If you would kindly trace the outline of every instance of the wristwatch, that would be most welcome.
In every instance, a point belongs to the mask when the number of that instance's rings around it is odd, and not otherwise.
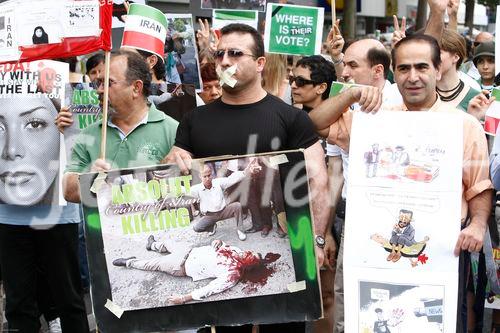
[[[317,246],[322,249],[325,247],[325,239],[324,237],[320,235],[316,235],[315,238],[315,242],[316,246]]]

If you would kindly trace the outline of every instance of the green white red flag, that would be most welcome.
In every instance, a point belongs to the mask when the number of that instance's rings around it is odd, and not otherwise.
[[[122,43],[121,47],[129,47],[146,51],[156,54],[163,59],[164,57],[164,47],[167,34],[167,20],[164,14],[157,9],[146,5],[138,4],[131,4],[130,7],[125,25]]]

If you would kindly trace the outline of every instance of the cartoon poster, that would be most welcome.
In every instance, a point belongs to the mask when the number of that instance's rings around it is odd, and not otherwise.
[[[60,168],[60,134],[54,122],[65,94],[65,84],[68,80],[68,64],[49,60],[31,62],[0,65],[0,142],[2,150],[0,168],[0,204],[4,204],[24,206],[41,205],[56,205],[60,204],[59,172]]]
[[[383,332],[374,328],[378,325],[387,326],[390,332],[455,332],[458,277],[458,261],[453,252],[459,234],[461,217],[462,133],[461,117],[454,114],[382,111],[375,115],[355,112],[351,138],[348,198],[346,212],[345,247],[344,261],[346,313],[352,313],[346,319],[346,332]],[[425,310],[430,304],[438,304],[441,315],[438,325]],[[442,131],[442,123],[450,124],[447,131]],[[374,324],[376,320],[387,323]]]
[[[322,41],[323,25],[324,8],[268,3],[266,14],[266,23],[264,37],[265,51],[271,53],[298,55],[309,55],[320,54]]]
[[[195,37],[195,32],[193,26],[192,14],[167,14],[166,15],[168,25],[167,32],[167,37],[165,43],[166,82],[172,83],[193,84],[199,92],[202,86],[197,47]]]
[[[201,0],[201,9],[220,9],[241,10],[253,10],[262,12],[266,10],[266,0]]]
[[[321,307],[309,207],[303,199],[298,207],[290,207],[289,202],[297,203],[287,196],[283,185],[289,172],[294,177],[305,172],[302,152],[295,152],[288,155],[262,155],[228,159],[214,159],[197,162],[189,175],[183,175],[176,166],[160,166],[138,169],[118,170],[107,174],[104,180],[94,181],[95,174],[82,175],[82,192],[89,245],[89,260],[94,305],[98,321],[110,320],[108,325],[118,332],[128,332],[133,326],[123,320],[117,321],[109,316],[114,309],[120,309],[126,319],[149,326],[150,321],[143,323],[145,314],[161,316],[164,325],[161,330],[199,327],[208,324],[230,324],[260,322],[275,322],[313,318],[320,315]],[[276,313],[268,313],[264,310],[271,304]],[[302,193],[307,199],[307,183]],[[112,306],[102,307],[108,299]]]

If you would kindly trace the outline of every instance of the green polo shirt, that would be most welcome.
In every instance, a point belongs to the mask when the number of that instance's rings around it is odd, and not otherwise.
[[[107,125],[106,161],[111,164],[112,169],[128,168],[158,164],[168,153],[174,144],[178,122],[172,118],[157,110],[152,103],[148,113],[147,122],[140,124],[134,129],[122,140],[118,129]],[[72,151],[70,160],[66,168],[65,172],[72,172],[81,173],[90,171],[90,168],[94,161],[99,158],[101,137],[102,121],[99,121],[81,131],[75,141]]]

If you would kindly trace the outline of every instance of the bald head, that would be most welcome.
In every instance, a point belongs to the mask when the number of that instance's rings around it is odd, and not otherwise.
[[[342,76],[346,82],[353,80],[355,83],[381,87],[385,84],[385,80],[390,69],[390,57],[384,46],[380,41],[373,39],[362,39],[351,44],[346,50],[344,58],[345,65]]]
[[[492,41],[494,41],[494,37],[491,33],[487,32],[481,32],[476,36],[475,41],[475,43],[482,43]]]
[[[358,52],[362,52],[367,55],[368,50],[372,49],[373,48],[381,50],[385,50],[384,46],[380,41],[375,39],[368,38],[366,39],[362,39],[354,42],[347,48],[355,47]]]

